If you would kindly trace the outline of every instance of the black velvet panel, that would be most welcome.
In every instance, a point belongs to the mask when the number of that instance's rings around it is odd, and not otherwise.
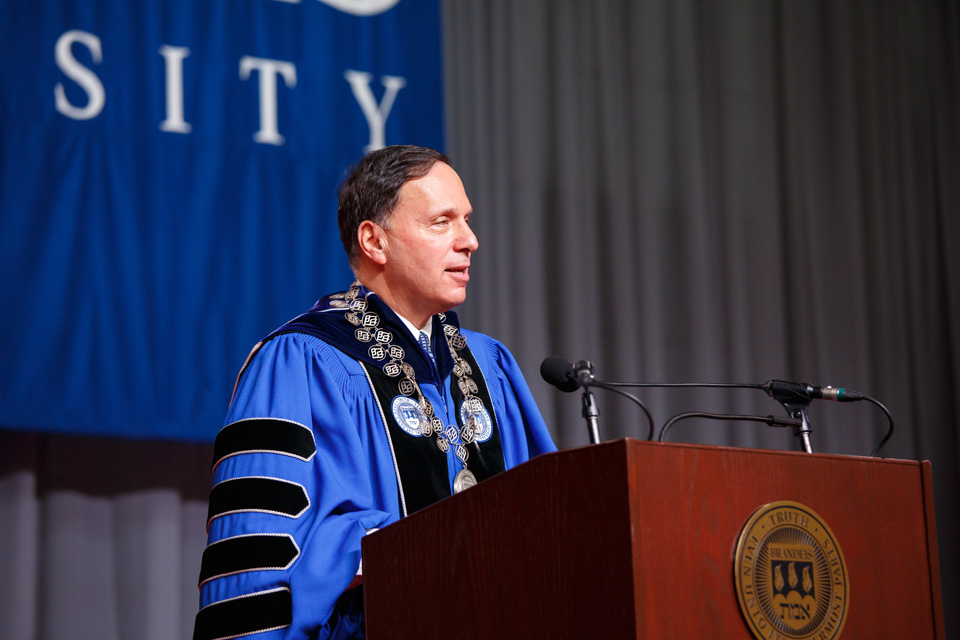
[[[316,446],[311,432],[307,427],[291,421],[269,418],[239,420],[224,427],[217,436],[215,444],[213,467],[225,458],[237,454],[256,452],[273,453],[292,456],[307,461],[316,453]]]
[[[223,481],[213,487],[210,496],[208,515],[208,524],[217,517],[230,513],[248,511],[269,512],[296,518],[309,506],[309,500],[303,487],[297,484],[276,479],[255,477],[253,478],[238,478]]]
[[[289,590],[284,589],[215,603],[200,610],[196,617],[193,640],[214,640],[237,637],[288,626],[292,623],[292,602]]]
[[[239,536],[222,540],[209,545],[203,553],[199,581],[201,585],[209,580],[219,577],[247,571],[260,570],[280,570],[289,565],[300,553],[290,535],[266,535]]]

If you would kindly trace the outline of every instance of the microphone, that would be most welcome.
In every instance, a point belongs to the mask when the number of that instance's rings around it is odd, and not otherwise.
[[[593,378],[592,369],[592,364],[586,361],[579,361],[575,367],[566,360],[557,356],[550,356],[542,361],[540,371],[543,379],[563,392],[572,392],[583,386],[582,407],[582,416],[587,421],[590,444],[600,444],[599,427],[599,411],[596,405],[593,394],[589,386]]]
[[[820,399],[841,402],[850,402],[863,400],[865,396],[860,392],[847,388],[827,386],[823,387],[802,383],[797,383],[778,380],[769,380],[760,386],[769,396],[782,403],[797,404],[807,404],[814,399]]]
[[[541,376],[547,383],[557,387],[560,391],[567,392],[572,392],[577,390],[581,385],[578,376],[570,362],[559,356],[550,356],[543,360],[540,369]]]
[[[542,361],[540,369],[543,380],[564,392],[572,392],[582,387],[584,391],[583,417],[588,421],[591,435],[591,443],[599,443],[598,422],[599,413],[594,402],[590,387],[595,386],[621,395],[636,403],[646,415],[649,425],[647,440],[652,440],[654,428],[654,423],[652,415],[644,403],[637,397],[605,382],[596,379],[593,365],[590,361],[584,360],[579,361],[574,365],[562,357],[556,356],[549,356]]]

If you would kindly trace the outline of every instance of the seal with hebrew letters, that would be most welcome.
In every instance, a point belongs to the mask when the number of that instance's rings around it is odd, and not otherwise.
[[[788,501],[779,501],[762,506],[749,518],[738,539],[734,563],[736,590],[742,614],[753,635],[760,640],[830,640],[838,637],[843,627],[849,607],[849,591],[847,567],[840,548],[831,530],[818,514],[804,504]]]
[[[421,431],[421,424],[426,422],[426,418],[417,401],[403,395],[399,395],[394,398],[391,404],[391,409],[395,420],[400,428],[409,435],[416,437],[420,437],[423,435]]]

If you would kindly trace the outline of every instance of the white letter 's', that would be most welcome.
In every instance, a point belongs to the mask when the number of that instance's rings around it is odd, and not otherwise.
[[[78,62],[73,55],[71,48],[74,43],[79,42],[90,50],[93,62],[99,65],[102,61],[101,40],[95,35],[81,30],[70,30],[61,35],[55,45],[55,60],[57,65],[66,76],[77,83],[87,93],[88,101],[85,107],[77,107],[68,101],[63,85],[58,82],[54,89],[56,110],[67,117],[77,120],[89,120],[99,115],[105,104],[105,92],[104,87],[98,76],[89,69]]]

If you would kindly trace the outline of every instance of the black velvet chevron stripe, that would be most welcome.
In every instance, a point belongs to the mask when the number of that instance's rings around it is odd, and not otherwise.
[[[229,538],[215,542],[206,548],[202,557],[199,584],[202,585],[209,580],[224,576],[248,571],[263,570],[280,570],[288,566],[300,554],[291,536],[287,535],[268,535],[248,535]]]
[[[208,525],[213,519],[229,513],[254,511],[275,513],[293,518],[299,517],[310,505],[304,487],[298,484],[271,478],[249,477],[225,480],[214,486],[210,494],[208,517]]]
[[[234,422],[221,429],[215,442],[213,467],[225,458],[234,455],[253,452],[266,452],[292,456],[305,461],[310,459],[316,452],[315,442],[309,429],[302,425],[291,421],[269,418],[255,418]]]
[[[238,637],[260,632],[289,626],[292,621],[292,602],[289,590],[283,589],[214,603],[200,610],[196,617],[193,640],[214,640]]]

